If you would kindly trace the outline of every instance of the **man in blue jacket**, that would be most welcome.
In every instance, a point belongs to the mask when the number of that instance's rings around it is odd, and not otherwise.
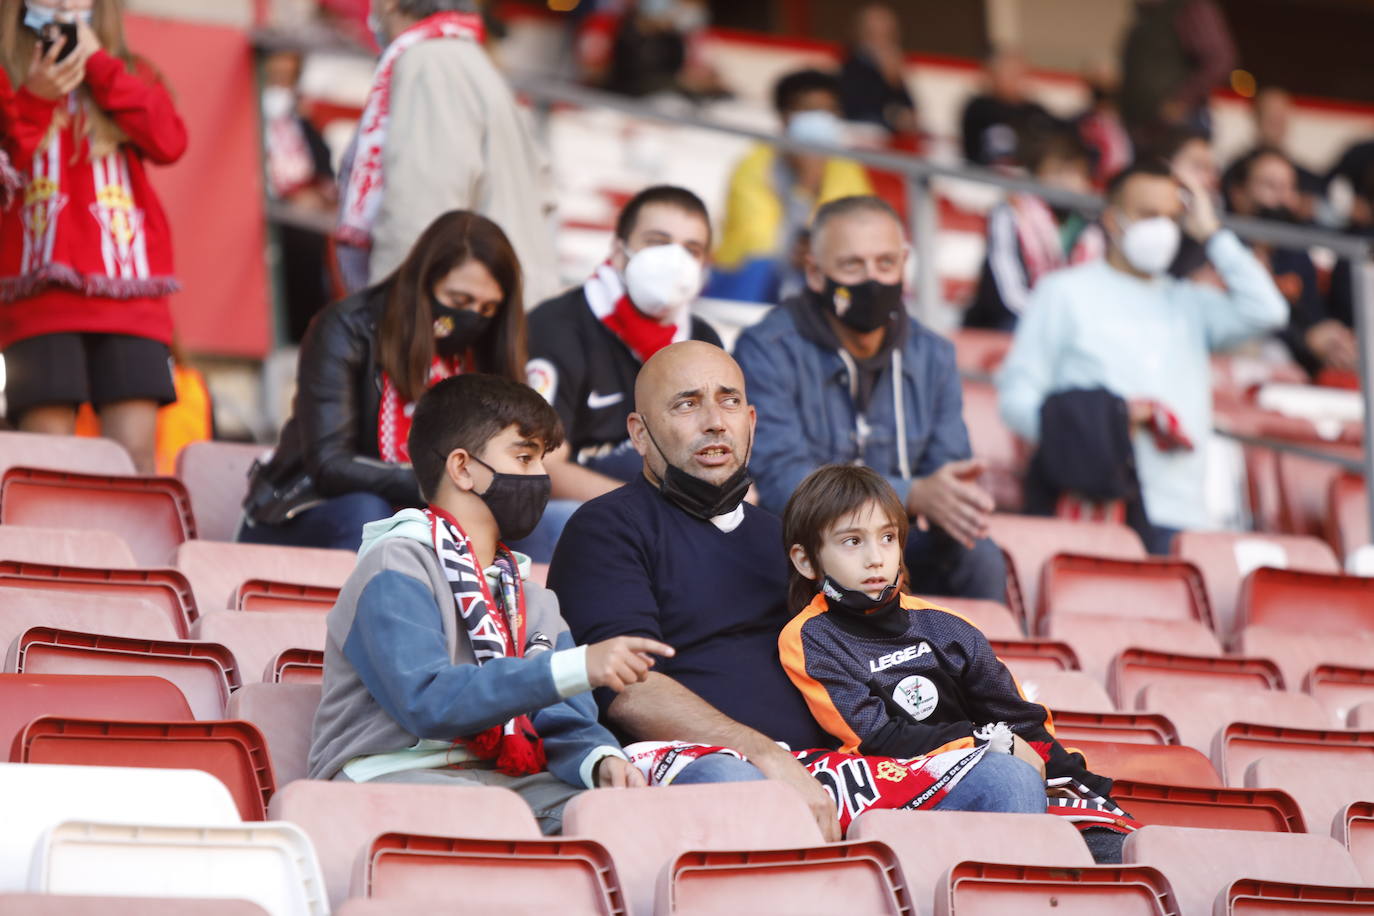
[[[887,477],[915,520],[905,555],[915,593],[1003,600],[1006,569],[999,548],[986,537],[993,499],[977,482],[985,465],[973,457],[962,415],[962,392],[952,344],[907,316],[901,299],[907,249],[900,220],[890,206],[874,196],[854,196],[831,201],[816,212],[806,267],[807,291],[781,305],[741,336],[734,351],[759,416],[752,462],[762,506],[780,514],[793,490],[812,471],[826,463],[862,463]]]

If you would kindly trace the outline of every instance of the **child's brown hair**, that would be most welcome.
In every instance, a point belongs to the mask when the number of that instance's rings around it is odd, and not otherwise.
[[[818,554],[826,532],[836,521],[875,502],[897,528],[899,543],[904,548],[909,533],[909,521],[905,506],[888,482],[879,474],[867,467],[837,464],[824,466],[811,473],[795,490],[785,508],[782,521],[784,549],[790,552],[793,545],[800,545],[814,568],[819,571]],[[789,564],[788,604],[794,613],[804,609],[818,591],[820,582],[803,576],[794,565]],[[903,561],[899,578],[899,587],[905,588],[906,570]]]

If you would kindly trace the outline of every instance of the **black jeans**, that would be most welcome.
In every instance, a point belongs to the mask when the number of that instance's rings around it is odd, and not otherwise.
[[[927,531],[921,531],[913,525],[906,546],[905,555],[910,581],[910,589],[914,594],[1006,601],[1006,564],[1000,548],[990,539],[979,540],[971,548],[965,548],[942,529],[934,527]]]

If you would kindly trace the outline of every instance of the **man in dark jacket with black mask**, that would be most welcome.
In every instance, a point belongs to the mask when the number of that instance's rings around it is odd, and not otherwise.
[[[985,466],[973,457],[962,415],[962,392],[952,344],[907,316],[901,296],[907,250],[900,220],[890,206],[874,196],[840,198],[821,207],[814,218],[805,294],[782,304],[739,338],[735,352],[760,419],[752,463],[762,506],[779,514],[796,486],[814,469],[828,463],[863,463],[887,477],[917,522],[907,543],[907,561],[914,593],[1003,600],[1006,568],[998,547],[986,537],[993,499],[977,481]]]

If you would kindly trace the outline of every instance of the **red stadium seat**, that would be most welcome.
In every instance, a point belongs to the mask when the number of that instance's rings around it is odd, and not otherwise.
[[[990,518],[990,536],[1006,554],[1008,571],[1008,606],[1025,621],[1029,621],[1038,604],[1041,569],[1048,559],[1058,553],[1074,553],[1130,559],[1145,559],[1146,553],[1138,535],[1126,526],[997,513]]]
[[[1169,719],[1159,714],[1121,713],[1091,713],[1056,709],[1053,713],[1053,723],[1056,738],[1062,743],[1071,744],[1081,740],[1147,744],[1152,745],[1176,745],[1180,743],[1178,731]]]
[[[1124,845],[1123,862],[1152,866],[1164,873],[1176,894],[1182,914],[1211,914],[1218,898],[1226,894],[1233,882],[1243,879],[1311,885],[1356,886],[1362,882],[1348,853],[1332,837],[1293,833],[1270,833],[1255,831],[1212,830],[1149,825],[1128,836]]]
[[[1374,730],[1374,702],[1366,702],[1358,705],[1348,712],[1347,726],[1353,729]]]
[[[963,413],[973,456],[986,462],[986,470],[982,476],[982,482],[992,496],[998,511],[1018,512],[1024,504],[1023,485],[1024,474],[1029,460],[1029,451],[1006,425],[1000,416],[996,386],[990,382],[965,379],[962,383]]]
[[[18,762],[204,770],[226,784],[244,820],[264,820],[267,803],[276,786],[265,740],[252,723],[230,720],[194,722],[126,720],[45,716],[31,721],[20,735]]]
[[[365,854],[358,892],[370,897],[422,901],[462,901],[462,909],[478,912],[500,912],[516,897],[523,909],[540,912],[625,913],[624,897],[614,864],[603,846],[591,840],[565,838],[498,840],[388,833],[373,839]]]
[[[143,598],[105,597],[95,600],[83,596],[64,593],[0,587],[0,646],[10,647],[16,638],[33,626],[46,626],[58,629],[157,639],[176,639],[179,635],[165,612]]]
[[[234,606],[242,611],[317,611],[323,613],[331,609],[337,600],[339,590],[335,587],[327,587],[254,579],[240,585],[237,591]]]
[[[1247,688],[1202,690],[1184,685],[1151,684],[1141,690],[1138,701],[1141,708],[1166,715],[1177,726],[1181,743],[1207,754],[1212,752],[1214,739],[1221,729],[1233,722],[1262,722],[1299,728],[1321,728],[1328,724],[1327,712],[1309,695],[1279,691],[1255,691]],[[1239,785],[1228,780],[1228,785]]]
[[[1289,794],[1278,789],[1246,789],[1163,785],[1116,778],[1110,793],[1121,807],[1142,823],[1170,826],[1302,833],[1306,828],[1301,808]]]
[[[263,681],[267,683],[299,683],[318,684],[322,683],[324,664],[324,652],[317,650],[289,648],[283,650],[271,659],[263,673]]]
[[[1051,867],[962,862],[954,866],[936,895],[936,916],[976,916],[988,914],[1041,912],[1046,906],[1055,914],[1090,914],[1109,913],[1115,916],[1170,916],[1178,911],[1172,890],[1162,874],[1150,867],[1111,866],[1070,869]]]
[[[1236,611],[1241,583],[1245,575],[1261,565],[1338,574],[1342,569],[1327,543],[1313,537],[1253,533],[1182,531],[1174,539],[1172,549],[1174,555],[1196,565],[1204,579],[1217,632],[1224,640],[1234,632]]]
[[[70,567],[0,560],[0,587],[44,589],[101,596],[105,595],[143,598],[164,608],[180,637],[186,637],[198,614],[189,584],[183,575],[175,569],[134,569]]]
[[[1327,765],[1374,766],[1374,732],[1295,728],[1243,723],[1233,723],[1222,730],[1215,743],[1212,757],[1217,769],[1229,786],[1243,786],[1247,766],[1263,756],[1303,761],[1314,767]]]
[[[246,684],[234,693],[229,701],[226,714],[228,718],[251,722],[265,738],[272,761],[274,775],[279,785],[306,778],[314,717],[320,702],[321,687],[309,684],[258,684]]]
[[[692,851],[680,854],[670,862],[660,882],[655,913],[794,912],[850,912],[899,915],[912,913],[916,907],[905,885],[893,850],[882,842],[841,843],[808,848],[748,851]]]
[[[1032,639],[989,639],[990,644],[997,655],[1007,666],[1018,680],[1023,680],[1043,674],[1077,670],[1079,666],[1077,655],[1067,643],[1052,640]]]
[[[1302,809],[1309,831],[1315,833],[1330,833],[1339,826],[1337,817],[1352,802],[1374,797],[1374,769],[1365,762],[1358,763],[1330,761],[1316,765],[1308,760],[1266,756],[1254,760],[1245,771],[1244,779],[1247,786],[1279,788],[1292,796]]]
[[[331,905],[337,907],[348,897],[355,865],[375,836],[392,832],[430,834],[459,832],[488,839],[537,840],[541,834],[530,809],[517,794],[502,788],[465,785],[446,786],[301,780],[286,783],[268,804],[271,819],[294,822],[308,834],[317,853]]]
[[[145,676],[160,677],[172,683],[181,691],[196,719],[222,719],[231,692],[241,684],[233,655],[223,646],[212,643],[110,636],[35,626],[21,634],[15,642],[6,663],[6,670],[18,673]]]
[[[356,563],[356,554],[352,551],[286,547],[196,540],[184,543],[177,549],[175,566],[184,573],[191,583],[201,613],[234,607],[240,585],[250,580],[258,579],[337,588],[343,584]]]
[[[186,488],[176,478],[85,475],[14,466],[0,476],[0,525],[48,526],[56,519],[70,519],[73,527],[112,531],[124,539],[141,566],[161,566],[167,563],[180,543],[197,536]]]
[[[1365,484],[1362,477],[1346,473],[1333,478],[1329,486],[1326,537],[1344,562],[1361,547],[1374,543],[1371,533]]]
[[[1225,891],[1225,909],[1220,911],[1229,916],[1321,916],[1328,913],[1334,916],[1356,912],[1374,913],[1374,889],[1361,887],[1332,887],[1266,880],[1241,879],[1232,883]]]
[[[1335,837],[1346,846],[1367,884],[1374,884],[1374,802],[1362,801],[1349,804],[1340,814],[1333,830]]]
[[[1304,633],[1348,633],[1374,630],[1374,578],[1262,568],[1251,573],[1242,583],[1239,621],[1242,626],[1264,626]]]
[[[116,897],[88,895],[30,894],[0,894],[0,913],[24,914],[28,916],[269,916],[261,906],[246,900],[132,897]]]
[[[1021,691],[1028,700],[1055,709],[1062,709],[1093,713],[1113,712],[1115,707],[1098,681],[1083,671],[1059,671],[1043,673],[1020,682]]]
[[[994,601],[941,596],[921,596],[926,600],[961,615],[972,623],[989,639],[1018,639],[1024,635],[1017,618],[1006,605]]]
[[[1236,651],[1245,656],[1270,658],[1278,665],[1283,674],[1285,683],[1295,688],[1305,683],[1310,672],[1321,665],[1333,665],[1346,667],[1363,667],[1374,657],[1374,632],[1353,631],[1342,634],[1320,632],[1309,633],[1264,626],[1250,626],[1241,632],[1236,641]]]
[[[121,568],[134,568],[137,563],[130,548],[119,535],[109,531],[29,527],[0,527],[0,559],[22,562],[70,566]]]
[[[194,631],[195,638],[224,645],[232,652],[248,682],[262,678],[262,674],[279,654],[286,649],[303,648],[323,651],[326,638],[326,615],[312,612],[249,613],[224,610],[207,613],[198,621]]]
[[[1341,466],[1331,462],[1289,452],[1278,452],[1274,460],[1280,500],[1280,523],[1285,533],[1322,537],[1327,529],[1327,505],[1332,482],[1342,474]],[[1361,448],[1357,445],[1334,445],[1319,442],[1319,448],[1336,456],[1359,460],[1361,456]]]
[[[1144,782],[1203,787],[1222,787],[1222,782],[1208,757],[1193,748],[1180,745],[1163,746],[1132,743],[1088,741],[1077,740],[1066,746],[1082,752],[1091,771],[1110,777]]]
[[[117,715],[176,720],[191,720],[192,714],[186,700],[175,685],[159,677],[129,677],[31,674],[0,674],[0,749],[11,761],[20,759],[14,752],[16,740],[30,722],[44,716],[100,717]]]
[[[211,441],[191,442],[181,450],[176,460],[176,477],[181,480],[188,490],[200,537],[207,540],[232,541],[237,531],[242,513],[242,504],[247,492],[247,475],[252,464],[269,450],[258,444]]]
[[[1013,335],[1005,331],[971,328],[960,328],[952,333],[950,337],[955,349],[956,363],[963,372],[990,373],[997,369],[1010,349]]]
[[[1211,627],[1211,616],[1200,572],[1189,562],[1171,559],[1135,560],[1061,553],[1048,559],[1043,566],[1036,620],[1042,623],[1054,615],[1065,614],[1104,616],[1116,615],[1136,619],[1157,619],[1171,621],[1195,621]]]
[[[1141,709],[1138,699],[1141,689],[1149,684],[1167,684],[1206,690],[1217,689],[1283,690],[1284,682],[1278,666],[1269,659],[1187,655],[1134,648],[1119,653],[1112,662],[1107,681],[1108,689],[1119,709]]]
[[[1164,620],[1144,618],[1130,619],[1115,615],[1064,614],[1053,614],[1045,623],[1046,637],[1067,642],[1074,648],[1085,671],[1101,683],[1106,684],[1111,663],[1117,655],[1133,648],[1143,648],[1171,654],[1221,654],[1222,649],[1215,635],[1207,625],[1193,620]]]
[[[655,789],[605,789],[580,794],[568,802],[564,814],[564,835],[587,837],[601,842],[613,856],[632,912],[652,912],[656,883],[663,868],[679,854],[698,849],[769,849],[819,845],[823,842],[818,827],[799,794],[781,783],[769,782],[675,786],[666,791]]]
[[[1313,696],[1327,708],[1332,717],[1332,723],[1338,727],[1355,727],[1349,720],[1351,712],[1362,703],[1374,702],[1374,668],[1359,668],[1335,665],[1319,665],[1310,671],[1303,685],[1304,691]]]
[[[56,471],[104,475],[132,475],[136,473],[132,459],[124,448],[112,439],[4,431],[0,431],[0,474],[14,466],[40,467]]]

